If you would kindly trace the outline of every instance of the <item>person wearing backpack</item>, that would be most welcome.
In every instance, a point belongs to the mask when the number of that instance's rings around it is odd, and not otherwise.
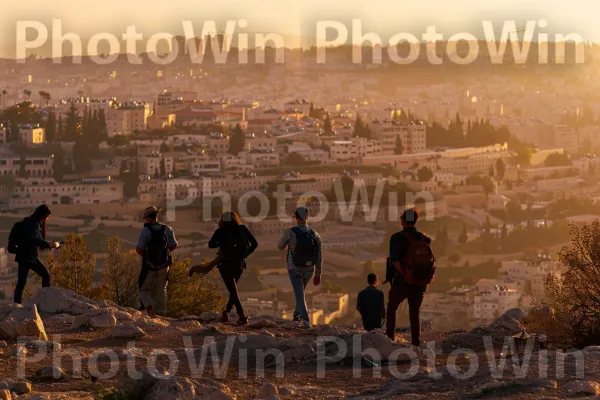
[[[319,234],[308,226],[309,210],[304,207],[298,207],[294,214],[297,226],[284,231],[278,243],[279,251],[288,248],[287,257],[287,264],[290,280],[294,291],[296,302],[295,311],[293,317],[294,321],[302,321],[305,328],[309,328],[310,324],[306,302],[305,290],[314,273],[313,285],[318,286],[321,281],[322,266],[323,260],[322,243]]]
[[[164,224],[158,222],[158,215],[160,210],[153,206],[145,209],[143,216],[144,220],[144,226],[141,230],[136,248],[137,253],[142,257],[142,267],[138,283],[140,288],[140,299],[142,304],[149,316],[154,316],[157,314],[165,316],[166,310],[166,302],[169,268],[172,263],[171,252],[177,248],[177,242],[172,228]]]
[[[388,269],[385,279],[391,283],[388,299],[386,326],[386,333],[391,340],[395,340],[396,318],[396,313],[399,306],[404,300],[408,300],[409,316],[411,327],[412,345],[420,346],[420,310],[428,284],[432,282],[435,272],[435,259],[430,247],[431,239],[416,229],[416,225],[418,218],[418,210],[413,208],[404,211],[401,217],[403,230],[391,236],[388,263]]]
[[[258,244],[255,238],[245,225],[242,224],[239,215],[235,212],[225,212],[222,215],[217,228],[210,240],[208,246],[212,249],[219,249],[218,253],[217,268],[229,293],[229,298],[226,306],[221,316],[221,322],[228,322],[230,313],[235,306],[238,316],[238,324],[243,325],[248,324],[248,318],[245,313],[239,297],[237,285],[246,266],[246,258],[256,250]]]
[[[21,304],[23,294],[27,281],[30,270],[34,272],[40,276],[42,281],[42,287],[47,287],[51,286],[51,276],[48,270],[39,258],[38,249],[50,249],[59,247],[59,242],[49,242],[45,240],[46,226],[46,222],[50,216],[51,212],[47,205],[44,204],[36,208],[32,215],[14,224],[9,235],[7,250],[10,253],[15,255],[15,260],[18,265],[18,274],[14,295],[14,304]]]

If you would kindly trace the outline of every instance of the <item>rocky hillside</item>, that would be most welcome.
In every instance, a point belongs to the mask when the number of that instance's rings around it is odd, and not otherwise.
[[[513,335],[522,336],[526,317],[521,310],[510,310],[494,324],[467,332],[425,332],[424,339],[429,343],[418,348],[407,343],[405,333],[399,333],[394,343],[379,331],[367,333],[353,326],[318,326],[304,330],[297,323],[266,317],[253,317],[249,326],[217,323],[217,314],[209,313],[177,319],[149,318],[138,311],[120,307],[109,302],[97,302],[57,288],[46,288],[38,291],[30,302],[22,306],[4,306],[0,310],[0,378],[0,399],[99,399],[106,400],[245,399],[475,399],[546,399],[583,397],[600,399],[600,347],[592,347],[566,355],[545,347],[546,343],[534,335],[515,341]]]

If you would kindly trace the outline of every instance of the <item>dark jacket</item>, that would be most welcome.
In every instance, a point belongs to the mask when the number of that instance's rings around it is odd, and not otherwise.
[[[369,286],[361,292],[359,292],[357,300],[357,309],[361,315],[366,329],[370,328],[371,329],[380,328],[383,320],[385,317],[385,308],[384,293],[380,290],[372,286]]]
[[[220,227],[215,231],[208,244],[208,247],[212,249],[219,248],[223,245],[225,239],[227,240],[228,233],[230,229],[240,229],[247,239],[250,245],[248,255],[252,254],[258,246],[258,244],[255,238],[245,225],[240,225],[236,227],[225,226],[227,227]],[[225,263],[228,261],[224,260],[221,262]]]
[[[431,238],[428,237],[414,227],[407,227],[391,236],[390,241],[389,253],[390,261],[392,263],[396,261],[400,262],[402,264],[406,255],[409,246],[409,242],[403,234],[407,233],[417,240],[422,234],[428,243],[431,243]],[[399,272],[394,279],[394,283],[398,284],[404,281],[403,277]]]
[[[30,216],[23,219],[22,231],[23,243],[20,244],[18,253],[16,254],[15,261],[18,262],[36,262],[39,256],[38,249],[50,249],[50,244],[43,238],[41,226],[39,220],[38,220]]]

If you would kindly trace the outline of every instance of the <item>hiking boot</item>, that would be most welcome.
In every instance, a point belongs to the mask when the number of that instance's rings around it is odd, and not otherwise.
[[[157,314],[153,307],[151,306],[150,306],[146,308],[146,313],[147,311],[148,316],[153,317],[155,317]]]
[[[294,316],[292,321],[294,322],[298,322],[300,321],[300,317],[298,316]]]
[[[240,325],[247,325],[249,322],[249,318],[247,316],[243,315],[239,317],[237,324]]]
[[[229,313],[227,311],[223,311],[220,320],[220,322],[225,323],[229,321]]]
[[[307,321],[302,321],[303,323],[303,328],[306,329],[310,329],[310,327],[311,327],[309,322]]]

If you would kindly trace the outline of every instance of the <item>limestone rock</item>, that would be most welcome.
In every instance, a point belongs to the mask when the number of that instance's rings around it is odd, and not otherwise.
[[[355,358],[357,357],[366,358],[372,361],[379,362],[384,360],[395,361],[409,361],[418,356],[418,349],[407,343],[393,342],[385,335],[381,333],[372,331],[358,335],[353,335],[345,341],[348,351],[348,357]]]
[[[181,330],[196,330],[201,328],[202,327],[200,323],[196,320],[180,320],[178,321],[174,321],[170,324],[174,327]]]
[[[25,306],[12,304],[0,309],[0,336],[4,336],[10,339],[15,339],[20,338],[24,339],[48,341],[48,340],[42,320],[35,305],[27,305]]]
[[[91,300],[72,291],[55,287],[39,288],[31,299],[31,303],[36,304],[40,313],[51,314],[58,314],[62,313],[72,315],[80,315],[85,313],[91,309],[101,308]]]
[[[249,324],[248,327],[250,329],[264,329],[262,328],[269,329],[278,327],[277,323],[272,320],[266,319],[262,319],[260,320],[256,320]]]
[[[287,321],[280,326],[285,329],[291,329],[289,330],[296,329],[301,329],[302,327],[302,325],[300,321]]]
[[[566,391],[579,395],[600,395],[600,385],[598,382],[590,381],[574,381],[572,382],[568,382],[564,387]]]
[[[145,337],[146,333],[142,329],[137,326],[133,325],[121,325],[113,327],[111,334],[112,338],[136,338]]]
[[[24,381],[19,381],[14,384],[14,389],[13,387],[14,392],[20,395],[27,394],[31,393],[32,389],[32,386],[30,382]]]
[[[117,321],[112,310],[104,309],[98,310],[92,310],[87,313],[88,319],[88,324],[93,328],[98,329],[102,329],[111,328],[116,326]]]
[[[284,386],[282,386],[278,388],[278,393],[283,396],[292,396],[295,394],[294,390]]]
[[[203,323],[207,323],[212,322],[218,319],[219,316],[220,315],[215,312],[204,312],[199,316],[199,320]]]
[[[519,324],[523,324],[525,319],[525,314],[522,309],[518,308],[512,308],[503,313],[496,321],[489,325],[490,328],[499,329],[504,329],[512,332],[516,332],[523,331]]]
[[[57,381],[65,379],[67,375],[64,370],[58,367],[44,367],[39,369],[35,372],[34,377],[39,380],[48,381]]]
[[[272,396],[276,396],[279,394],[278,391],[277,387],[271,383],[267,383],[260,389],[260,394],[263,398],[267,398]]]

